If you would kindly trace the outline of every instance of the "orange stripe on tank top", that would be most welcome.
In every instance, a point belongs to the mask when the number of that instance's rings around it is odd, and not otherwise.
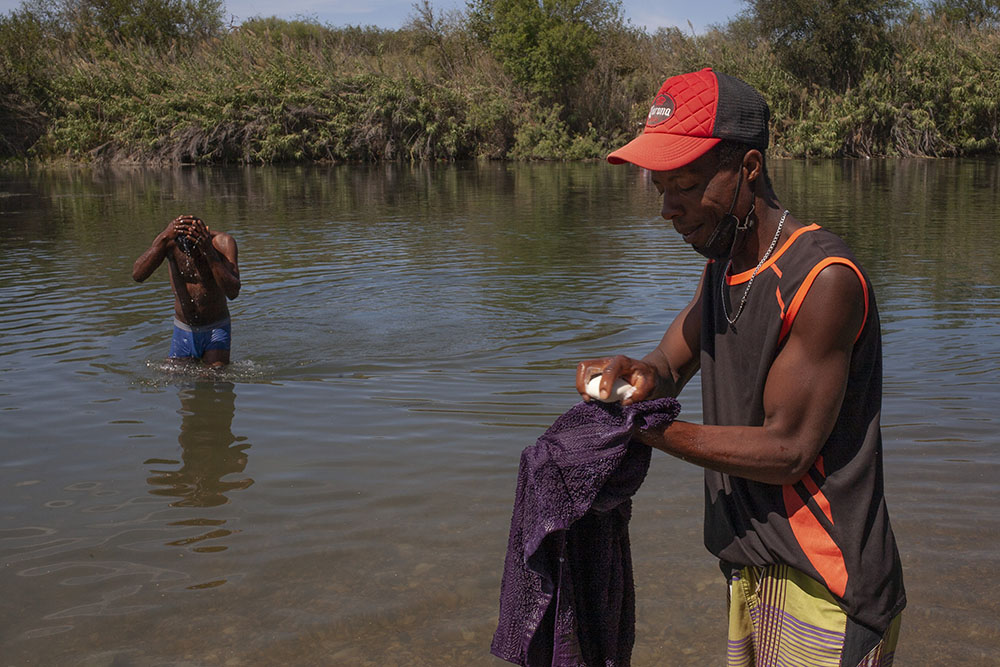
[[[777,302],[779,306],[779,315],[782,319],[784,317],[786,305],[782,297],[779,284],[776,288],[775,293]],[[779,267],[775,263],[769,268],[778,276],[779,280],[782,276],[782,273]]]
[[[793,298],[785,315],[779,337],[779,343],[785,339],[810,288],[821,271],[832,264],[842,264],[852,269],[858,276],[863,289],[865,303],[864,308],[864,316],[860,327],[855,337],[855,343],[860,336],[866,323],[869,310],[869,300],[868,287],[860,270],[852,261],[839,257],[828,257],[815,265],[809,272]]]
[[[832,511],[828,500],[810,476],[807,475],[801,480],[812,498],[816,501],[817,505],[832,524],[834,523],[832,515]]]
[[[799,546],[831,592],[841,597],[845,595],[848,577],[843,555],[831,536],[819,521],[792,485],[783,485],[782,490],[784,503],[790,526]],[[829,504],[807,474],[802,481],[825,514],[829,517]]]

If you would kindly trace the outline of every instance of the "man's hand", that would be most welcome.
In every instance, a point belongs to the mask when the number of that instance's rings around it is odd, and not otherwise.
[[[190,222],[188,235],[196,245],[202,252],[207,254],[212,248],[212,235],[208,226],[199,218],[190,218]]]
[[[150,246],[133,264],[132,277],[137,282],[143,282],[156,270],[166,257],[168,252],[172,252],[172,243],[177,245],[187,252],[183,244],[187,242],[187,234],[192,216],[179,216],[168,223],[162,232],[157,235]]]
[[[190,224],[191,216],[180,216],[170,221],[162,233],[164,239],[176,241],[180,236],[187,236]]]
[[[210,229],[199,217],[188,215],[182,215],[174,219],[168,226],[168,230],[172,230],[176,234],[175,241],[183,252],[189,255],[196,250],[206,257],[211,257],[213,249],[213,239]]]
[[[635,388],[632,394],[622,401],[623,406],[648,399],[660,397],[657,390],[661,383],[657,370],[649,363],[621,355],[617,356],[580,362],[577,367],[576,388],[586,402],[591,399],[586,390],[587,383],[596,375],[601,375],[599,395],[603,398],[609,397],[616,379],[620,377]]]
[[[171,230],[174,234],[174,240],[180,243],[183,250],[189,253],[191,249],[198,248],[204,253],[211,247],[211,234],[204,222],[195,216],[187,215],[181,215],[171,221],[166,232],[169,238]]]

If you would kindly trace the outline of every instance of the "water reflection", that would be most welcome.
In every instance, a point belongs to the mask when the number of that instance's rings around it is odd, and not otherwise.
[[[306,168],[33,171],[0,175],[0,516],[0,588],[4,593],[3,664],[128,663],[241,662],[248,664],[481,664],[492,633],[518,452],[571,403],[574,363],[614,351],[644,354],[658,342],[669,319],[686,304],[704,264],[658,216],[656,192],[643,172],[597,163],[330,166]],[[772,161],[774,187],[796,216],[846,237],[874,282],[884,331],[886,486],[907,574],[912,609],[900,655],[935,656],[934,664],[987,664],[1000,645],[1000,621],[982,587],[1000,567],[995,498],[1000,470],[997,409],[1000,404],[1000,160]],[[717,655],[718,569],[700,546],[702,487],[697,469],[663,455],[643,487],[632,526],[639,601],[635,665],[698,664],[697,655]],[[136,287],[127,269],[168,220],[189,210],[237,237],[248,282],[232,307],[239,361],[210,377],[162,366],[169,333],[168,276],[156,274],[157,288]],[[246,643],[267,615],[280,626],[277,640]],[[697,380],[682,399],[688,420],[701,421]],[[282,442],[282,453],[255,450],[254,471],[248,468],[250,429],[256,442]],[[660,571],[686,572],[664,584]]]
[[[229,503],[227,493],[248,487],[254,483],[248,476],[233,480],[229,477],[244,472],[248,458],[246,450],[251,446],[245,437],[238,437],[232,433],[232,422],[235,412],[235,385],[231,382],[198,381],[192,386],[181,388],[178,393],[181,406],[178,412],[182,416],[178,438],[181,449],[181,461],[166,459],[148,459],[146,465],[181,465],[177,470],[151,469],[147,482],[153,487],[148,492],[153,495],[175,498],[170,507],[214,507]],[[169,542],[169,546],[189,546],[208,540],[225,537],[236,531],[224,528],[225,519],[193,518],[178,521],[170,524],[176,526],[196,526],[209,528],[206,533]],[[225,546],[197,546],[193,551],[206,552],[225,550]]]

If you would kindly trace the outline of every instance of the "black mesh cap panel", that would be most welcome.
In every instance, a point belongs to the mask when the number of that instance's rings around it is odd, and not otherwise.
[[[719,138],[740,142],[761,150],[767,149],[769,142],[769,107],[761,95],[753,88],[741,80],[715,71],[718,83],[718,105],[712,135]]]

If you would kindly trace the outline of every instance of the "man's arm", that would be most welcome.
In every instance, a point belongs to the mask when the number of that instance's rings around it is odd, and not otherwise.
[[[601,375],[600,396],[608,396],[616,379],[620,377],[636,388],[631,396],[623,401],[625,405],[644,400],[668,396],[675,397],[699,369],[703,276],[692,300],[677,316],[668,328],[657,347],[640,361],[621,355],[613,357],[581,362],[577,368],[576,388],[586,400],[590,400],[585,390],[587,383],[594,375]]]
[[[713,470],[765,483],[788,484],[798,481],[811,467],[834,427],[845,393],[854,342],[865,317],[864,292],[856,274],[846,266],[832,265],[821,272],[804,300],[786,341],[768,373],[763,395],[764,423],[758,427],[699,425],[676,421],[661,432],[640,432],[642,442],[685,460]]]
[[[170,222],[162,232],[155,237],[150,247],[134,262],[132,276],[135,281],[140,283],[147,279],[160,265],[171,249],[171,245],[179,233],[178,222],[181,218],[176,218]]]
[[[237,298],[241,287],[241,283],[238,266],[238,250],[235,238],[224,232],[212,233],[209,228],[201,219],[192,217],[190,221],[190,238],[195,242],[197,250],[193,256],[200,275],[206,277],[209,272],[229,300]]]
[[[227,233],[219,233],[212,238],[212,247],[215,253],[210,253],[208,258],[213,275],[216,281],[222,288],[228,299],[232,300],[238,297],[241,287],[241,282],[238,265],[238,249],[235,239]]]

